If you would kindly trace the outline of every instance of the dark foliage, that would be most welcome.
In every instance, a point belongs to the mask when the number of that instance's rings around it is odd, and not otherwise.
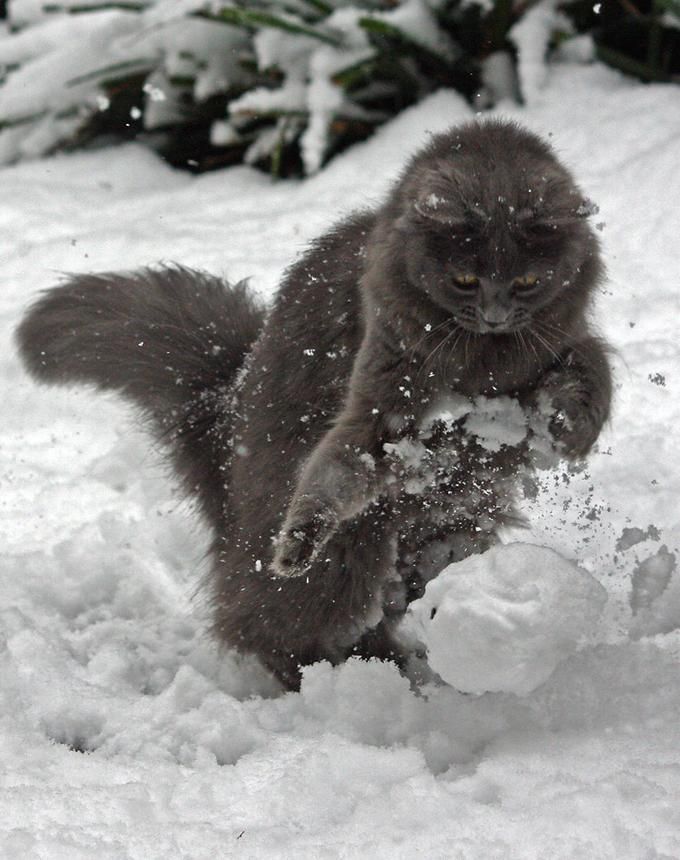
[[[7,160],[106,141],[137,139],[148,144],[174,165],[198,172],[245,160],[280,176],[310,173],[351,144],[369,136],[377,126],[439,87],[453,87],[479,108],[489,107],[500,94],[485,74],[489,58],[504,54],[507,81],[503,93],[522,97],[513,69],[519,52],[512,28],[542,5],[534,0],[496,0],[490,5],[459,0],[419,3],[415,0],[357,0],[349,5],[330,0],[223,0],[170,19],[158,14],[162,0],[95,0],[85,3],[48,4],[26,21],[0,0],[0,15],[8,14],[11,31],[21,38],[29,28],[69,15],[93,21],[93,40],[97,35],[95,18],[106,11],[120,15],[122,38],[105,38],[102,58],[83,49],[82,35],[74,36],[73,51],[82,53],[83,67],[79,75],[60,79],[58,52],[71,45],[56,44],[53,89],[35,102],[0,110],[0,159]],[[680,0],[565,0],[553,15],[544,39],[546,63],[573,37],[586,34],[592,38],[595,58],[644,81],[680,81]],[[7,64],[0,89],[15,87],[14,75],[45,58],[28,52]],[[318,98],[319,86],[327,96],[328,111]],[[185,38],[195,27],[202,27],[200,38]],[[11,52],[13,35],[4,38]],[[155,93],[165,101],[161,111]]]

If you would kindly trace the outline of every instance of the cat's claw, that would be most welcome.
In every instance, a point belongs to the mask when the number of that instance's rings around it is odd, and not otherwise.
[[[281,534],[277,539],[275,552],[271,568],[274,575],[280,577],[291,578],[301,576],[308,572],[314,558],[314,548],[302,529],[297,529]]]
[[[586,405],[581,400],[555,397],[553,401],[554,411],[549,424],[549,429],[558,449],[570,459],[584,458],[596,440],[599,433],[599,424]]]
[[[553,441],[554,448],[560,455],[570,459],[581,459],[587,454],[598,437],[604,418],[601,408],[582,379],[571,377],[562,373],[552,373],[545,377],[540,391],[547,396],[548,410],[548,429]]]
[[[277,538],[271,569],[275,576],[289,578],[304,576],[310,569],[335,528],[336,524],[335,518],[328,511],[318,511],[303,522],[287,523]]]

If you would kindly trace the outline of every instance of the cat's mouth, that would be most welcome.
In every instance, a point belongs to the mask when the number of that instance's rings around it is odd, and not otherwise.
[[[456,324],[467,331],[477,334],[510,334],[523,328],[529,323],[529,319],[517,319],[500,322],[494,322],[482,319],[469,319],[462,316],[454,315],[454,319]]]

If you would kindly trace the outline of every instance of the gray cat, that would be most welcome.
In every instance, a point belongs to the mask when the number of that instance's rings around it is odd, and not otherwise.
[[[137,273],[76,276],[45,294],[30,310],[17,331],[22,357],[34,377],[52,383],[84,382],[124,394],[139,407],[155,435],[165,443],[176,472],[215,532],[209,580],[217,638],[228,645],[258,655],[288,689],[299,686],[301,666],[323,659],[339,662],[351,654],[404,660],[394,629],[409,602],[444,562],[488,547],[500,525],[513,519],[513,487],[528,458],[532,416],[546,410],[551,442],[567,458],[580,458],[589,451],[610,411],[611,380],[605,345],[590,331],[587,308],[603,272],[597,240],[586,219],[590,209],[571,177],[545,142],[512,122],[474,122],[436,136],[410,161],[382,207],[353,215],[320,238],[287,272],[273,307],[265,314],[241,283],[231,287],[211,277],[179,267],[154,268]],[[526,439],[490,452],[466,426],[466,415],[437,422],[437,409],[453,397],[473,414],[477,404],[498,402],[509,396],[528,417]],[[411,444],[426,464],[416,491],[402,453]]]

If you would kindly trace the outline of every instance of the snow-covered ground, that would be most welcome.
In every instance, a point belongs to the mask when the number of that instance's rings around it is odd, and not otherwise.
[[[679,544],[680,308],[680,114],[677,88],[635,84],[600,66],[554,66],[545,88],[524,109],[506,105],[502,112],[547,135],[600,208],[598,222],[610,273],[597,310],[602,329],[614,346],[617,390],[614,416],[585,472],[544,474],[538,497],[526,506],[533,530],[525,538],[575,560],[604,586],[609,598],[594,635],[576,654],[570,648],[549,679],[525,696],[503,691],[472,696],[441,685],[414,692],[392,665],[354,661],[338,668],[320,664],[306,671],[301,693],[283,695],[254,660],[217,652],[203,633],[207,617],[195,593],[209,536],[176,493],[159,460],[121,402],[80,390],[39,389],[23,374],[11,341],[12,330],[35,291],[53,285],[60,272],[128,268],[158,260],[175,260],[235,278],[249,276],[259,293],[272,295],[283,268],[340,212],[378,200],[403,162],[428,134],[471,115],[457,94],[442,91],[409,111],[308,181],[277,183],[244,167],[196,177],[174,172],[136,145],[28,163],[0,171],[0,368],[3,406],[0,442],[0,856],[10,858],[355,858],[679,858],[680,848],[680,574],[676,562]]]

